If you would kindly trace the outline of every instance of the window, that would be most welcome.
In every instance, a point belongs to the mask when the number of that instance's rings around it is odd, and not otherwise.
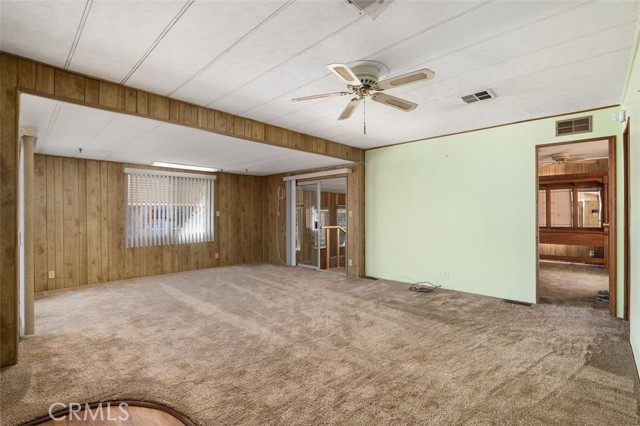
[[[319,227],[320,231],[319,240],[321,248],[326,246],[326,230],[323,229],[324,226],[329,226],[330,222],[330,211],[328,210],[320,210],[320,222]]]
[[[215,176],[136,169],[125,169],[126,179],[126,247],[138,247],[193,243],[213,241],[214,235],[213,195]]]
[[[301,244],[303,239],[303,235],[304,225],[302,220],[304,212],[304,204],[297,204],[296,209],[296,222],[295,220],[296,232],[295,239],[296,251],[301,251]]]
[[[337,225],[345,229],[346,231],[347,227],[347,220],[346,207],[344,206],[340,206],[340,204],[337,208]],[[340,246],[345,246],[346,240],[346,234],[343,232],[339,232],[340,238]]]
[[[539,190],[538,195],[538,225],[541,227],[547,227],[546,212],[546,190]]]
[[[573,215],[572,211],[573,201],[573,191],[570,189],[550,189],[551,197],[551,211],[550,226],[555,227],[573,227]]]
[[[569,228],[602,228],[603,224],[603,209],[602,188],[594,186],[595,187],[574,188],[540,189],[538,197],[538,227],[544,227]],[[547,201],[550,201],[550,208],[547,208]]]
[[[601,193],[599,188],[591,188],[589,189],[578,189],[578,211],[579,227],[592,228],[602,228],[602,208]]]

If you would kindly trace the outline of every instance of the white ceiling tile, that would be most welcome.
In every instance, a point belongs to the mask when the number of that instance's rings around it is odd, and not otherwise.
[[[39,1],[7,1],[3,0],[0,27],[0,47],[3,51],[34,59],[49,64],[60,67],[64,67],[68,57],[87,2],[83,0]]]
[[[168,94],[186,82],[214,60],[224,54],[226,50],[286,4],[285,0],[262,1],[258,0],[196,1],[175,25],[130,79],[128,84],[160,94]],[[182,99],[202,104],[220,95],[218,82],[224,81],[226,75],[233,73],[233,70],[225,69],[221,74],[216,74],[213,81],[200,87],[196,97],[183,97]]]
[[[326,69],[326,65],[332,63],[350,63],[367,58],[375,60],[371,55],[382,48],[392,45],[404,39],[429,29],[439,23],[478,6],[481,2],[413,2],[407,3],[413,7],[413,19],[405,20],[407,16],[404,12],[406,6],[399,2],[391,4],[377,20],[361,19],[334,36],[328,38],[302,54],[294,57],[283,66],[277,68],[236,91],[233,98],[227,96],[223,102],[212,106],[227,109],[243,109],[242,113],[251,117],[253,109],[280,97],[292,98],[294,94],[299,95],[305,87],[332,74]],[[336,79],[330,91],[345,90],[344,84]],[[409,56],[416,52],[407,52]]]
[[[152,1],[94,0],[70,66],[73,70],[120,83],[134,67],[161,34],[174,17],[179,13],[185,4],[186,0],[159,1]]]
[[[317,1],[299,1],[288,7],[262,27],[258,29],[249,37],[189,84],[174,93],[178,98],[190,100],[202,98],[200,87],[203,83],[213,85],[211,92],[216,94],[205,103],[230,111],[224,104],[225,97],[235,97],[234,91],[243,85],[261,76],[273,68],[281,65],[295,55],[303,54],[306,50],[361,18],[342,0],[326,0],[321,2]],[[250,65],[246,62],[250,57]]]

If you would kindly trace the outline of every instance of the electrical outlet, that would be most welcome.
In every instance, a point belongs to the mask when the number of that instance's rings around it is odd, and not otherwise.
[[[353,262],[352,259],[349,259],[348,262],[348,266],[353,266]]]
[[[445,270],[443,273],[443,277],[446,279],[450,278],[449,277],[449,270]]]
[[[220,211],[216,211],[216,217],[219,217],[220,215]]]
[[[54,279],[55,277],[55,271],[48,271],[48,278],[50,279]]]
[[[350,210],[348,213],[348,217],[352,218],[353,216],[353,212]]]
[[[215,253],[215,259],[219,259],[219,253]]]

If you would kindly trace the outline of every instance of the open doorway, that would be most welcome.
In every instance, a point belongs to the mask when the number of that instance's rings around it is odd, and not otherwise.
[[[346,194],[347,186],[346,177],[338,177],[319,180],[297,182],[296,189],[295,232],[296,264],[313,268],[342,274],[346,274],[347,232],[347,205]]]
[[[537,302],[543,303],[580,306],[608,310],[614,315],[616,306],[615,277],[615,137],[537,146],[537,213],[538,235],[537,258],[538,266],[537,289]]]

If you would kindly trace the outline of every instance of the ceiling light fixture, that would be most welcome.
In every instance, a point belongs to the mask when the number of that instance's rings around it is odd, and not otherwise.
[[[215,172],[219,171],[218,169],[211,167],[193,165],[174,163],[154,161],[152,164],[153,166],[162,167],[190,170],[209,172]]]

